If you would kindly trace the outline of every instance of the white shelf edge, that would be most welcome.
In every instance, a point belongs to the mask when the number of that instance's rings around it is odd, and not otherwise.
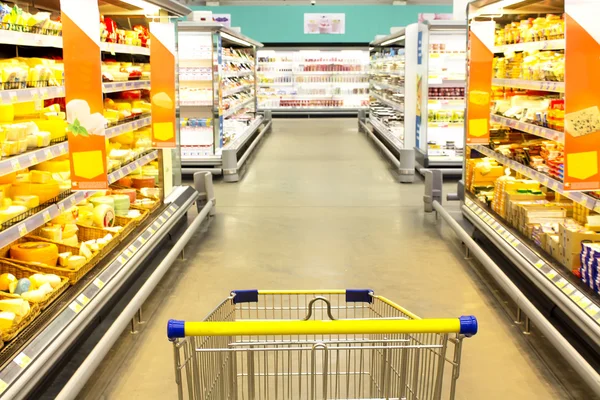
[[[147,164],[157,158],[158,158],[158,150],[155,150],[135,160],[116,170],[108,175],[108,180],[109,184],[111,184],[137,169]]]
[[[48,86],[44,87],[9,90],[0,90],[0,104],[7,104],[11,103],[13,104],[32,101],[57,98],[61,98],[65,96],[65,86]]]
[[[151,125],[152,121],[151,115],[148,117],[140,118],[140,119],[108,128],[105,131],[105,135],[107,139],[109,139],[120,135],[126,132],[131,130],[135,130],[143,127]]]
[[[492,85],[496,86],[500,86],[517,88],[561,93],[565,93],[565,82],[549,81],[534,81],[519,79],[515,79],[494,78],[492,81]]]
[[[16,45],[25,46],[45,47],[62,48],[63,46],[63,40],[62,36],[42,35],[43,34],[26,33],[9,30],[0,30],[0,44]]]
[[[246,84],[248,85],[243,85],[235,88],[223,91],[222,97],[226,97],[243,91],[254,87],[254,84]]]
[[[536,125],[530,124],[505,117],[493,114],[491,114],[491,121],[495,122],[520,131],[551,140],[561,142],[559,143],[564,143],[564,132],[554,130]]]
[[[257,117],[246,129],[242,134],[238,136],[232,141],[222,148],[222,151],[229,150],[236,150],[243,145],[246,141],[249,135],[250,135],[259,127],[263,120],[262,116]]]
[[[150,56],[150,49],[146,47],[128,45],[120,44],[115,43],[101,42],[101,51],[112,53],[127,54],[139,55],[143,55]]]
[[[150,80],[137,80],[132,81],[112,82],[103,82],[103,93],[112,93],[130,90],[145,89],[150,89]]]
[[[254,102],[255,98],[253,97],[237,105],[236,106],[225,111],[222,115],[223,118],[227,118],[233,115],[237,112],[251,103]]]

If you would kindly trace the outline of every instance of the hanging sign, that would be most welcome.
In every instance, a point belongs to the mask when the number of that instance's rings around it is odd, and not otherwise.
[[[176,72],[175,47],[175,25],[171,23],[151,22],[150,27],[151,44],[150,49],[150,58],[151,70],[156,72],[151,74],[151,100],[152,122],[152,146],[158,148],[176,148],[176,122],[175,103],[176,95],[175,90]]]
[[[72,190],[100,190],[108,188],[106,145],[101,66],[100,36],[98,31],[99,11],[97,0],[61,0],[64,71],[65,83],[66,111],[68,126],[68,137]]]
[[[565,3],[565,34],[566,38],[565,63],[565,136],[564,158],[565,162],[564,181],[564,189],[580,191],[585,190],[600,190],[600,82],[596,77],[600,67],[600,28],[594,16],[600,11],[600,5],[596,2],[587,2],[568,0]]]

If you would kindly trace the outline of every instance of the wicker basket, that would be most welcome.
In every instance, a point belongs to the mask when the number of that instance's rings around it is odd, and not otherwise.
[[[137,209],[141,213],[140,217],[134,218],[122,216],[115,216],[115,225],[123,227],[123,230],[119,233],[124,237],[130,233],[138,226],[147,218],[149,214],[148,210],[135,208],[131,205],[131,209]]]
[[[24,278],[28,278],[32,275],[38,273],[38,271],[32,269],[6,260],[0,259],[0,274],[9,273],[13,275],[18,279]],[[30,301],[30,303],[36,303],[42,311],[49,306],[49,305],[57,299],[59,295],[67,289],[69,281],[66,277],[58,275],[61,279],[61,284],[50,293],[48,293],[40,302],[34,302]],[[21,298],[21,296],[1,291],[0,292],[0,299],[10,299]]]
[[[0,331],[0,337],[3,342],[7,342],[13,339],[25,328],[32,323],[35,318],[40,314],[40,307],[35,303],[30,303],[30,309],[27,315],[23,317],[15,324],[9,329]]]
[[[121,232],[117,233],[108,231],[100,228],[77,224],[78,228],[78,237],[81,242],[100,239],[104,238],[107,234],[111,234],[114,238],[108,242],[107,245],[100,249],[99,254],[100,258],[103,258],[109,253],[119,244],[119,240],[117,238],[121,236]]]
[[[28,235],[0,249],[0,258],[4,258],[9,262],[25,266],[36,271],[60,276],[68,278],[70,284],[75,284],[100,261],[99,252],[95,252],[90,260],[80,268],[75,270],[58,266],[51,266],[15,260],[10,258],[10,247],[19,243],[30,241],[40,241],[53,243],[57,245],[60,253],[65,252],[70,252],[74,255],[79,255],[79,248],[66,245],[43,238],[31,235]]]

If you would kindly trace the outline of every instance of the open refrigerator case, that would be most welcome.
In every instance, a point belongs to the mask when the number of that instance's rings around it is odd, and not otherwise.
[[[365,109],[368,104],[368,77],[367,72],[369,57],[367,50],[347,48],[329,48],[325,50],[306,48],[279,48],[275,49],[262,49],[258,51],[258,61],[257,68],[259,109],[270,110],[273,114],[292,115],[312,114],[343,115],[356,115],[359,109]]]
[[[424,168],[440,169],[445,174],[462,175],[462,169],[464,142],[464,126],[466,71],[466,23],[462,21],[428,21],[407,26],[407,41],[411,42],[411,48],[416,49],[416,54],[410,54],[411,62],[407,63],[406,72],[407,87],[414,89],[406,92],[406,136],[410,137],[415,147],[416,167],[419,172]]]
[[[464,175],[463,214],[485,238],[507,258],[521,277],[543,301],[547,317],[597,372],[600,340],[599,264],[600,252],[600,181],[597,168],[600,143],[600,83],[593,72],[600,69],[599,25],[591,18],[600,11],[600,2],[559,1],[476,1],[469,4],[468,80]],[[592,387],[599,388],[596,372]]]
[[[117,300],[116,294],[141,270],[151,255],[186,215],[199,194],[191,188],[180,186],[179,145],[176,118],[176,70],[175,25],[169,18],[185,16],[191,10],[171,0],[138,2],[138,6],[119,1],[73,0],[40,0],[31,8],[31,2],[0,2],[0,147],[0,398],[24,398],[41,389],[40,384],[61,362],[67,351],[100,316],[103,307]]]
[[[257,113],[256,66],[257,50],[262,44],[217,23],[198,22],[192,20],[178,22],[179,50],[179,86],[181,126],[181,153],[183,172],[188,174],[200,171],[206,171],[223,176],[224,180],[230,182],[239,180],[241,167],[270,125],[270,118]]]

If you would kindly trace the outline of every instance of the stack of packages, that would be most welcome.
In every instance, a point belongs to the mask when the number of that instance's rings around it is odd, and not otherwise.
[[[600,258],[600,245],[596,243],[582,243],[582,249],[580,258],[581,264],[579,271],[582,282],[596,292],[600,294],[600,283],[598,279],[599,266],[598,261]]]

